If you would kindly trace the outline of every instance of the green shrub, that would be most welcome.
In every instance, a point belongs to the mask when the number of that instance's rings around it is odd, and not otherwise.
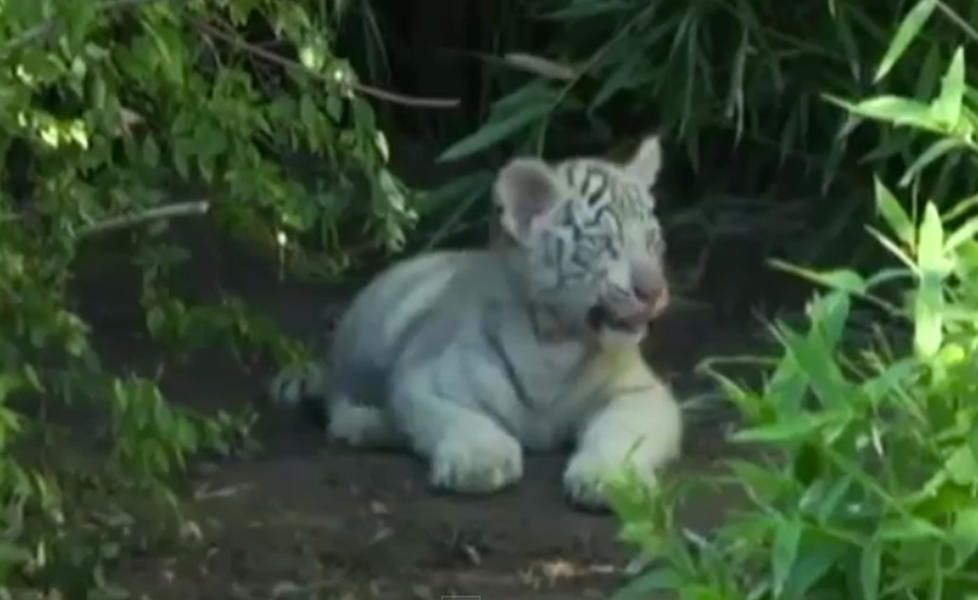
[[[867,278],[850,269],[821,272],[792,268],[831,289],[811,301],[804,330],[780,322],[771,328],[782,349],[759,388],[740,385],[707,363],[706,368],[740,410],[744,424],[731,438],[737,445],[723,475],[706,482],[680,478],[655,491],[639,489],[627,474],[613,485],[624,536],[638,544],[655,566],[620,593],[620,598],[639,598],[653,590],[671,589],[682,599],[787,598],[966,598],[978,593],[978,502],[978,285],[978,223],[974,197],[951,204],[943,212],[930,199],[908,214],[885,185],[876,183],[876,207],[889,232],[869,231],[896,261]],[[963,49],[958,48],[951,59],[932,102],[886,94],[855,103],[833,100],[856,115],[910,128],[937,139],[910,166],[906,180],[909,184],[947,148],[962,147],[974,158],[978,95],[967,83]],[[706,483],[744,500],[732,508],[720,526],[709,534],[688,531],[678,523],[674,510]],[[924,0],[911,10],[897,31],[878,72],[884,76],[937,8],[953,18],[957,16],[940,3]],[[854,338],[860,316],[874,322],[869,340]]]
[[[131,511],[150,510],[140,498],[152,498],[154,507],[179,508],[170,484],[197,452],[232,452],[248,433],[255,416],[248,411],[205,416],[167,402],[153,377],[121,376],[116,365],[102,365],[86,321],[74,311],[69,289],[81,251],[109,237],[123,241],[143,282],[138,294],[146,315],[146,331],[166,348],[184,354],[208,345],[227,348],[243,359],[266,351],[282,362],[302,351],[233,296],[211,305],[193,305],[173,290],[175,269],[191,257],[168,236],[167,221],[175,217],[207,218],[221,230],[319,274],[334,274],[352,261],[341,225],[357,235],[362,248],[398,249],[413,220],[407,190],[387,169],[387,144],[363,95],[381,93],[358,82],[347,62],[332,53],[334,15],[330,4],[269,1],[9,0],[0,3],[0,270],[0,548],[0,596],[10,591],[18,598],[29,589],[56,589],[71,598],[106,586],[100,565],[119,553],[119,543],[149,529],[131,526]],[[81,409],[96,425],[74,427],[99,434],[82,442],[50,414],[61,408]],[[316,169],[298,169],[294,155],[312,156]]]
[[[440,159],[450,162],[491,155],[497,162],[512,153],[529,152],[553,157],[617,147],[624,153],[639,133],[655,129],[665,133],[670,152],[660,211],[669,234],[704,256],[730,240],[730,231],[749,231],[764,239],[780,235],[785,239],[781,253],[796,263],[853,258],[852,245],[838,243],[841,235],[857,246],[856,261],[873,259],[856,224],[868,217],[869,204],[860,201],[874,171],[887,180],[921,152],[919,137],[901,131],[858,127],[863,118],[822,101],[823,91],[842,97],[862,97],[872,88],[877,75],[869,63],[887,47],[888,36],[906,10],[906,2],[865,3],[854,0],[803,3],[774,0],[728,0],[681,2],[662,0],[550,0],[510,5],[498,25],[497,59],[485,62],[488,104],[468,135],[448,145]],[[966,34],[954,26],[937,26],[926,31],[927,45],[912,48],[880,84],[892,89],[911,90],[915,96],[932,96],[940,86],[941,63]],[[484,211],[471,199],[484,197],[490,177],[481,169],[432,197],[433,211],[453,218],[484,219]],[[959,148],[944,153],[918,184],[944,199],[978,186],[978,171],[954,168],[964,157]],[[978,23],[976,4],[957,0],[945,3],[969,23]],[[790,231],[793,220],[800,219],[805,225]],[[772,221],[781,232],[770,233],[766,228]]]

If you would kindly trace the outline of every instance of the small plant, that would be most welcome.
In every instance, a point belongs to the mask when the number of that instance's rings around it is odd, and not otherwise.
[[[866,278],[849,269],[822,272],[786,267],[831,289],[810,302],[804,330],[780,322],[771,328],[782,349],[757,388],[742,386],[716,369],[712,360],[703,366],[742,413],[743,426],[731,440],[743,450],[726,462],[727,472],[706,482],[678,479],[655,491],[640,489],[626,474],[613,485],[624,537],[638,544],[654,567],[620,592],[619,598],[645,598],[655,590],[671,590],[684,599],[970,598],[978,594],[978,338],[978,220],[975,197],[939,209],[933,200],[908,213],[885,185],[876,182],[876,206],[888,231],[869,230],[897,262]],[[977,91],[966,84],[964,52],[959,49],[954,54],[935,100],[929,102],[887,95],[853,103],[836,100],[853,114],[938,135],[938,139],[909,169],[904,182],[912,184],[931,161],[956,148],[974,166]],[[700,485],[716,486],[741,499],[713,533],[693,532],[679,525],[674,510]],[[908,13],[877,72],[883,77],[935,9],[954,16],[942,3],[924,0]],[[866,318],[873,322],[868,339],[852,335]]]

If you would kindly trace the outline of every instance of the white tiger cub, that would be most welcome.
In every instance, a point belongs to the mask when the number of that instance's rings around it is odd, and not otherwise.
[[[470,493],[488,493],[518,481],[523,473],[522,450],[546,450],[571,442],[576,446],[562,477],[565,491],[578,506],[600,509],[608,505],[602,488],[605,477],[628,462],[652,485],[658,469],[680,454],[682,413],[669,388],[646,366],[638,347],[650,322],[667,307],[669,293],[663,265],[665,247],[651,190],[661,167],[661,148],[657,136],[646,138],[628,164],[622,166],[596,158],[577,158],[551,165],[533,158],[515,158],[501,169],[494,184],[494,199],[500,210],[500,238],[487,249],[432,252],[394,265],[362,290],[338,325],[328,363],[279,374],[270,385],[273,402],[292,406],[307,398],[326,398],[329,436],[356,446],[406,446],[429,461],[429,480],[435,487]]]

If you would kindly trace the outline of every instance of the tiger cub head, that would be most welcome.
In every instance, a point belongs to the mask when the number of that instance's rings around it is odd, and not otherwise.
[[[656,202],[652,190],[660,170],[663,152],[657,135],[644,139],[628,163],[620,164],[597,158],[576,158],[553,164],[533,158],[514,158],[498,172],[494,186],[494,199],[499,210],[499,227],[508,247],[515,249],[516,265],[532,305],[548,315],[566,331],[593,337],[603,347],[637,344],[645,335],[648,323],[661,314],[669,302],[669,288],[664,269],[665,241],[655,212]]]

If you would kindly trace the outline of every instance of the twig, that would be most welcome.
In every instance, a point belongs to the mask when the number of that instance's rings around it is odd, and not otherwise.
[[[145,211],[112,218],[81,228],[78,232],[79,237],[85,237],[113,230],[135,226],[143,223],[185,216],[200,215],[207,213],[211,204],[207,201],[195,201],[193,202],[182,202],[154,208]]]
[[[303,65],[264,48],[248,42],[205,21],[195,20],[195,25],[207,33],[236,47],[287,69],[300,70],[316,78],[329,81],[328,77],[307,68]],[[460,103],[460,99],[415,97],[385,90],[354,81],[344,82],[358,92],[383,100],[408,106],[434,108],[456,108]]]

